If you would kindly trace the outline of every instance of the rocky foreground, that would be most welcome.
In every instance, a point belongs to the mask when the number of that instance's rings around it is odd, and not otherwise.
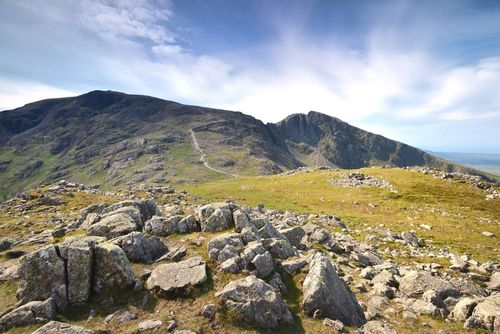
[[[175,194],[173,189],[147,188],[141,193],[147,198],[156,192],[173,193],[171,202],[160,204],[151,199],[128,199],[116,195],[116,203],[96,203],[80,211],[78,219],[61,221],[40,233],[23,237],[0,239],[0,249],[4,255],[0,268],[0,281],[17,283],[16,304],[0,316],[0,332],[36,325],[33,333],[62,333],[73,334],[142,332],[205,333],[228,333],[245,329],[295,331],[302,318],[317,321],[324,332],[379,333],[399,333],[393,324],[400,319],[435,319],[457,323],[465,329],[481,329],[500,334],[500,261],[482,263],[426,244],[413,232],[396,233],[382,227],[363,230],[367,242],[355,239],[340,217],[325,215],[303,215],[238,205],[234,203],[195,204],[181,200],[185,194]],[[40,196],[24,195],[1,204],[4,210],[26,214],[41,206],[50,210],[60,205],[59,197],[80,192],[98,193],[98,190],[63,181],[49,188]],[[401,253],[435,258],[436,263],[404,264],[390,260]],[[88,308],[85,321],[62,323],[67,314]],[[377,240],[395,241],[402,246],[399,250],[377,247]],[[120,295],[140,296],[139,301],[133,305],[116,301]],[[170,301],[168,315],[161,312],[161,301]],[[90,321],[98,316],[105,317],[99,327]],[[445,267],[439,263],[443,258],[452,264]],[[184,313],[193,313],[189,322]],[[300,289],[295,291],[294,281]]]

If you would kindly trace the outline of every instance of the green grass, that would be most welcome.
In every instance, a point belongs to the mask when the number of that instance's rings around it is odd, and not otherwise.
[[[307,173],[299,173],[291,176],[277,175],[265,177],[250,177],[219,181],[197,185],[185,186],[186,190],[209,201],[220,201],[230,198],[239,203],[255,206],[260,203],[271,209],[288,210],[299,213],[334,214],[340,215],[345,223],[352,229],[383,225],[396,231],[416,230],[419,237],[431,240],[434,245],[446,248],[459,253],[468,253],[483,261],[496,259],[500,251],[497,240],[482,235],[482,231],[491,231],[500,237],[500,226],[479,221],[480,217],[496,220],[500,220],[500,199],[487,202],[483,191],[458,182],[436,179],[431,176],[400,169],[367,168],[358,170],[363,173],[388,180],[399,193],[393,193],[385,189],[369,187],[357,188],[348,188],[332,185],[329,180],[349,171],[318,171]],[[429,224],[434,228],[430,231],[419,227],[420,224]],[[377,204],[376,208],[369,207],[369,203]]]

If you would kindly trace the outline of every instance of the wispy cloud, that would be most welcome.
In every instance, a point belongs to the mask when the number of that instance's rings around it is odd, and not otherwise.
[[[44,91],[48,97],[100,88],[152,95],[182,102],[243,111],[265,121],[277,121],[291,113],[317,110],[418,145],[427,145],[427,140],[408,136],[408,126],[455,131],[474,121],[499,125],[500,97],[500,61],[495,49],[481,46],[500,34],[499,8],[487,11],[476,8],[472,2],[446,2],[432,3],[403,1],[365,5],[358,13],[363,21],[363,27],[335,27],[332,31],[309,28],[317,17],[316,2],[293,2],[285,13],[282,6],[263,2],[259,11],[272,39],[249,41],[248,48],[234,48],[229,44],[222,50],[208,54],[197,49],[197,45],[188,43],[190,31],[199,31],[210,27],[178,25],[175,2],[154,0],[125,1],[111,0],[86,0],[78,2],[52,0],[41,6],[36,2],[8,3],[0,22],[0,41],[6,47],[20,49],[23,66],[7,48],[4,60],[0,60],[0,78],[9,79],[9,89],[3,91],[1,108],[11,108],[37,98]],[[491,127],[483,139],[490,140],[495,136]],[[26,84],[28,75],[36,83],[30,86]],[[193,21],[203,21],[205,17],[196,17]],[[31,22],[32,26],[21,27],[23,23]],[[8,12],[16,13],[17,17],[9,17]],[[457,143],[467,141],[463,136]],[[335,21],[326,17],[325,22]],[[51,72],[44,70],[44,63]]]

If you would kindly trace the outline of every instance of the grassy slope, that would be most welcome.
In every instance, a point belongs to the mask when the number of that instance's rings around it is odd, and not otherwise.
[[[396,231],[416,230],[419,237],[429,240],[435,245],[460,253],[468,253],[483,261],[498,258],[500,248],[496,240],[482,235],[482,231],[491,231],[500,237],[500,225],[482,221],[478,218],[500,220],[500,199],[486,202],[484,192],[461,183],[436,179],[431,176],[405,170],[397,169],[365,168],[357,171],[380,178],[384,178],[393,184],[398,193],[378,188],[347,188],[330,185],[329,179],[338,178],[343,171],[334,172],[324,171],[297,174],[290,176],[277,175],[266,177],[239,178],[185,187],[190,192],[211,201],[231,198],[237,202],[252,205],[262,203],[268,208],[300,212],[332,214],[340,215],[351,229],[383,225]],[[419,224],[427,224],[433,226],[432,230],[422,229]],[[369,207],[369,203],[377,204],[376,208]]]

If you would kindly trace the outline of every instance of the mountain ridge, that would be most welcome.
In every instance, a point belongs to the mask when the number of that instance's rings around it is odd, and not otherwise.
[[[179,184],[202,182],[223,178],[232,174],[244,176],[272,174],[305,166],[326,166],[344,168],[357,168],[380,165],[399,166],[425,165],[449,171],[463,171],[475,174],[481,173],[433,156],[421,150],[353,126],[337,118],[314,111],[303,114],[291,114],[278,123],[267,123],[240,112],[188,105],[143,95],[132,95],[119,92],[98,90],[77,96],[37,101],[16,109],[0,112],[0,177],[4,181],[0,189],[0,196],[4,197],[38,183],[64,179],[114,186],[138,182],[162,184],[168,182]],[[210,171],[201,161],[200,154],[193,144],[190,131],[194,133],[210,165],[217,167]]]

